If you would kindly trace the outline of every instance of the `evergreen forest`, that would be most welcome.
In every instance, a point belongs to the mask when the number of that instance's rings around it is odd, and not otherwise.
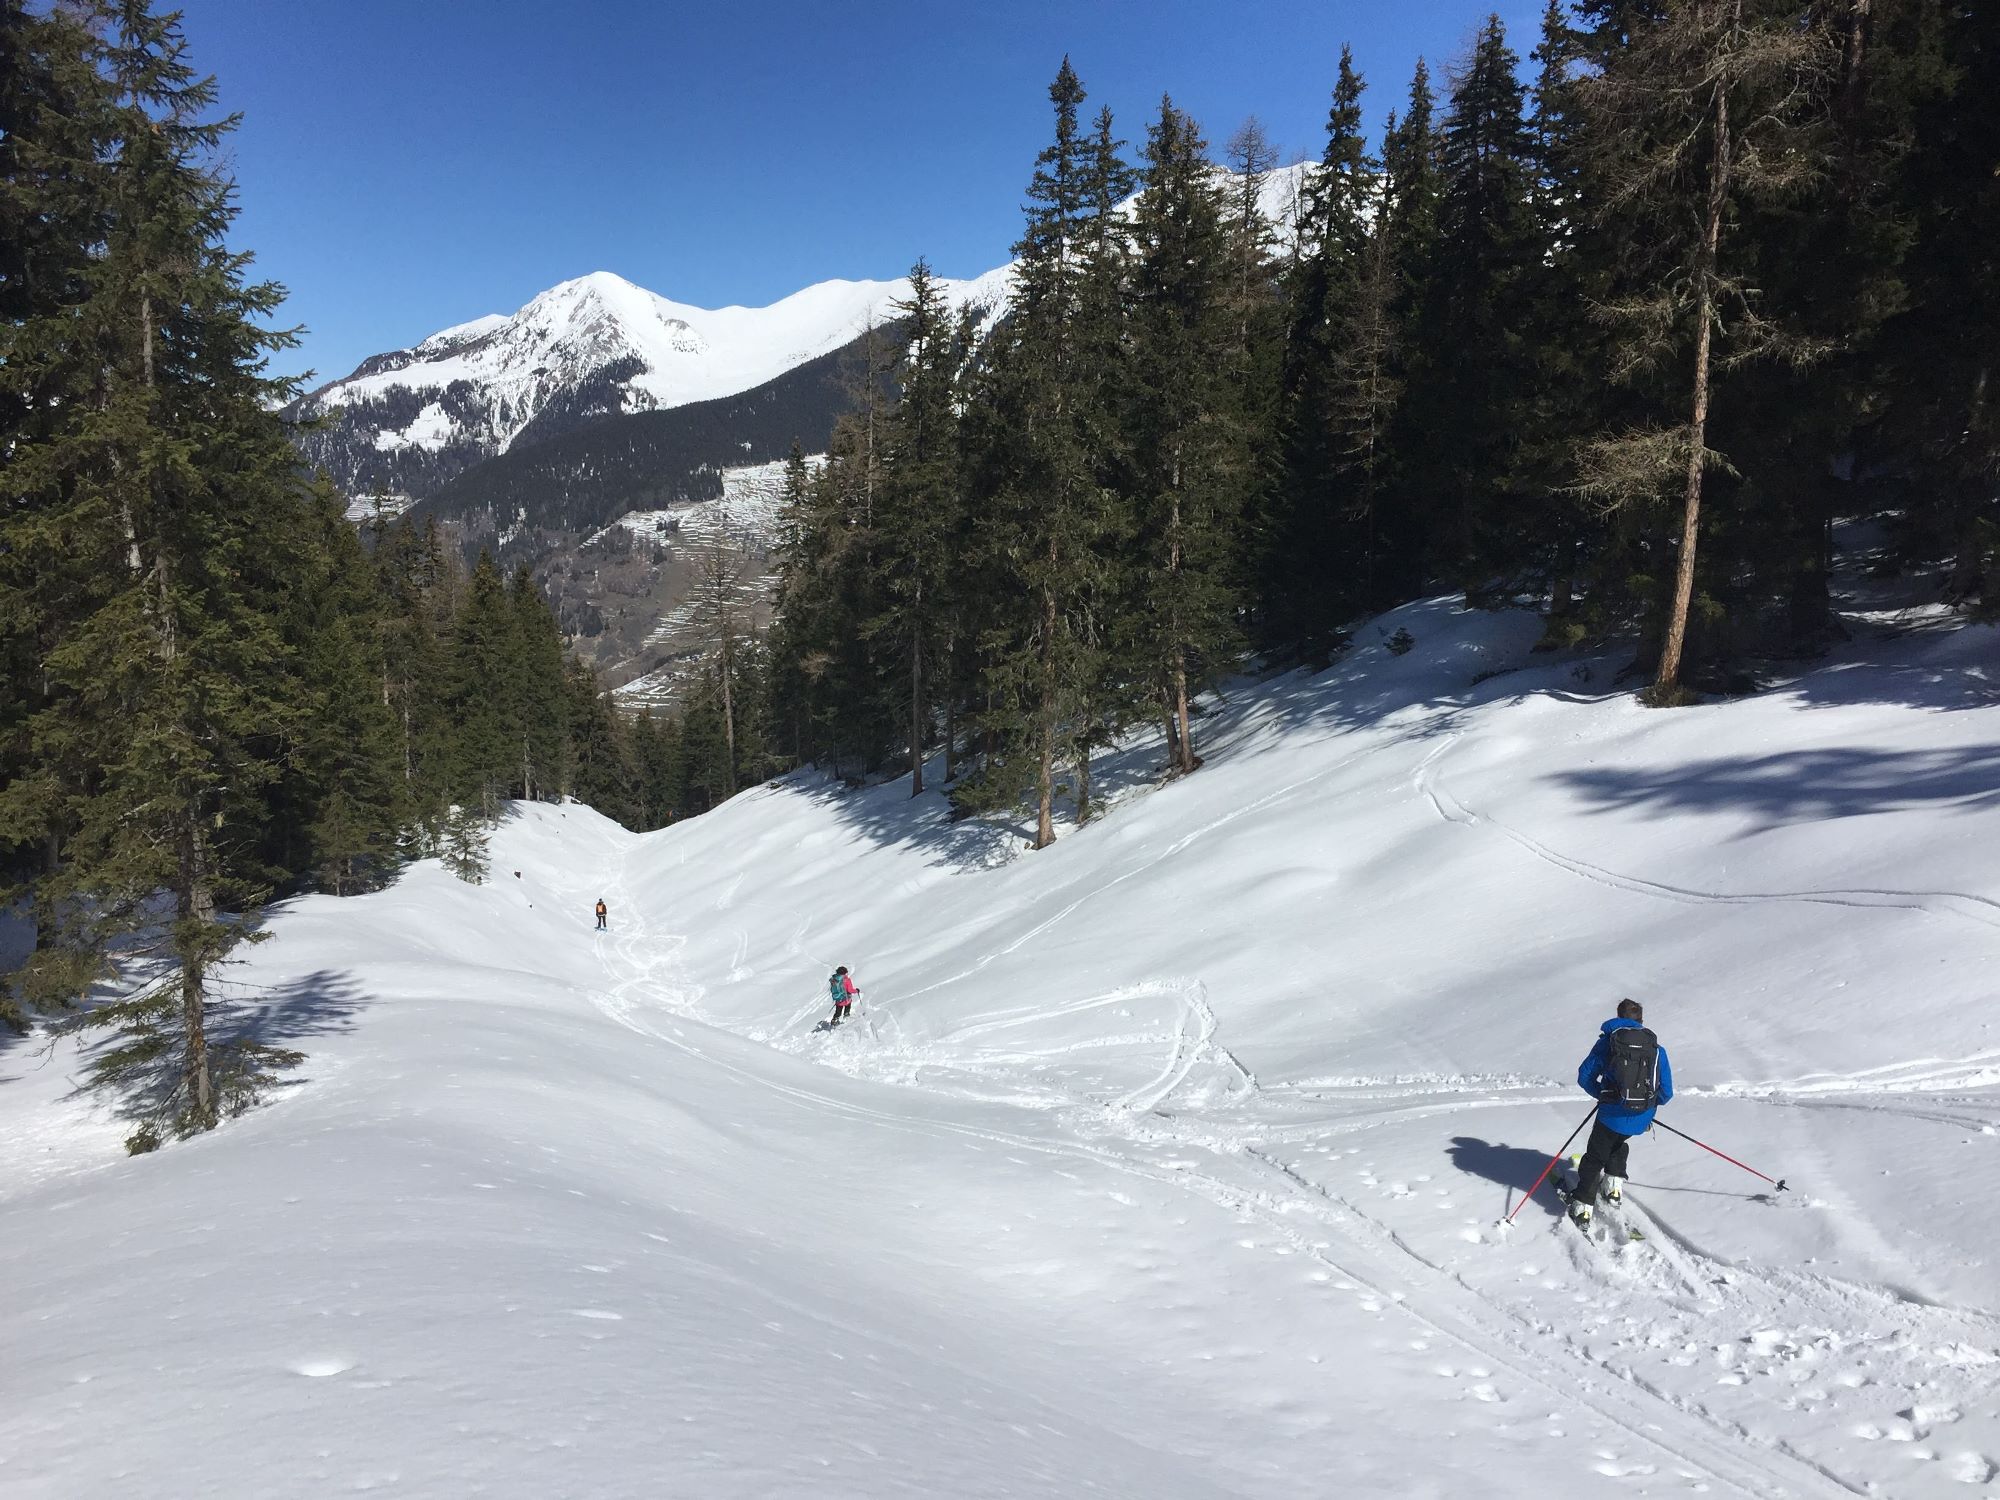
[[[1324,667],[1369,613],[1429,594],[1541,613],[1548,649],[1630,640],[1632,685],[1660,707],[1753,688],[1760,664],[1820,654],[1840,631],[1829,582],[1836,522],[1879,517],[1891,540],[1881,566],[1935,578],[1936,597],[1967,610],[2000,610],[2000,433],[1991,368],[2000,333],[2000,16],[1992,7],[1925,0],[1551,1],[1525,58],[1496,15],[1440,76],[1420,62],[1377,135],[1366,130],[1367,83],[1344,54],[1333,75],[1324,139],[1288,213],[1262,211],[1260,188],[1280,159],[1254,119],[1218,146],[1168,97],[1127,143],[1066,61],[1049,89],[1053,134],[1032,168],[1011,309],[992,328],[951,319],[919,261],[893,384],[838,424],[823,468],[793,467],[778,618],[769,645],[764,740],[791,760],[909,772],[916,793],[936,756],[960,812],[1027,804],[1037,848],[1054,838],[1056,804],[1092,815],[1092,756],[1136,726],[1158,726],[1170,775],[1201,765],[1198,698],[1251,661]]]

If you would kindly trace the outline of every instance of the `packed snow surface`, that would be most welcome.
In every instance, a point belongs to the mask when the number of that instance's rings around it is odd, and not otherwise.
[[[1611,687],[1611,663],[1531,657],[1536,622],[1433,601],[1377,621],[1332,671],[1240,687],[1201,724],[1204,769],[1161,786],[1157,745],[1133,744],[1100,768],[1112,810],[1032,856],[1013,827],[945,820],[940,799],[795,777],[662,833],[633,837],[581,806],[519,808],[494,836],[492,882],[473,888],[425,865],[382,894],[290,902],[232,982],[259,1027],[310,1052],[302,1085],[207,1138],[126,1160],[118,1122],[67,1096],[78,1058],[17,1043],[1,1056],[0,1490],[14,1497],[415,1495],[709,1497],[1950,1496],[1998,1487],[2000,1052],[1991,995],[2000,937],[2000,633],[1919,619],[1748,701],[1654,713]],[[1790,1185],[1786,1193],[1659,1130],[1636,1142],[1626,1219],[1646,1240],[1596,1242],[1566,1225],[1546,1190],[1496,1227],[1587,1107],[1574,1069],[1623,995],[1643,1000],[1681,1088],[1662,1118]],[[864,990],[852,1024],[820,1032],[828,971],[845,962]]]

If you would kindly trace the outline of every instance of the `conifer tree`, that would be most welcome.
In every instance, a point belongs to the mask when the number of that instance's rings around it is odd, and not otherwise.
[[[520,763],[516,683],[511,670],[519,635],[505,584],[489,552],[482,550],[470,579],[462,608],[455,619],[447,692],[448,713],[453,726],[449,785],[452,802],[472,809],[489,821],[493,819]]]
[[[0,903],[30,894],[35,914],[35,955],[0,995],[0,1024],[24,1026],[30,1009],[62,1008],[86,987],[97,962],[94,950],[70,946],[35,877],[56,871],[82,805],[99,781],[106,747],[96,741],[104,719],[81,712],[46,664],[70,621],[101,609],[115,571],[109,530],[95,525],[71,464],[74,419],[95,398],[101,364],[95,348],[75,338],[73,310],[89,299],[92,256],[108,231],[109,197],[97,160],[110,132],[107,85],[90,63],[92,40],[77,13],[0,0],[0,455],[0,665],[8,690],[0,696]]]
[[[896,305],[905,322],[905,357],[898,381],[900,395],[887,420],[878,563],[882,570],[885,610],[869,632],[893,644],[907,674],[907,741],[912,797],[922,794],[924,757],[930,734],[930,673],[936,670],[953,561],[951,544],[958,531],[959,500],[954,399],[957,352],[952,318],[927,263],[920,258],[911,269],[909,297]]]
[[[508,600],[513,618],[512,673],[516,687],[511,696],[516,715],[520,750],[519,795],[528,800],[551,797],[559,786],[563,749],[570,732],[571,697],[566,693],[563,643],[557,623],[525,563],[517,567],[509,585]]]
[[[296,723],[266,727],[289,735],[294,744],[265,821],[279,836],[273,857],[282,873],[308,872],[320,887],[339,896],[377,887],[393,877],[398,864],[400,835],[416,813],[401,773],[401,737],[387,693],[373,575],[359,539],[338,498],[323,486],[315,496],[311,544],[299,554],[312,570],[294,590],[284,622],[287,647],[300,674],[305,697]],[[302,832],[304,849],[292,847]]]
[[[1420,302],[1433,270],[1442,201],[1441,145],[1435,122],[1435,100],[1427,65],[1420,57],[1415,66],[1405,111],[1385,129],[1383,156],[1385,183],[1383,215],[1395,253],[1399,282],[1395,303],[1400,321],[1407,319],[1413,306]]]
[[[1165,98],[1158,119],[1148,130],[1143,181],[1134,221],[1135,258],[1130,317],[1131,402],[1127,420],[1131,440],[1137,565],[1129,624],[1147,680],[1158,684],[1169,718],[1169,748],[1175,773],[1191,772],[1201,763],[1192,739],[1190,699],[1229,668],[1237,646],[1232,566],[1238,543],[1239,502],[1249,457],[1240,399],[1226,355],[1231,343],[1230,250],[1221,201],[1198,127]]]
[[[1262,535],[1266,644],[1296,644],[1311,658],[1325,661],[1339,641],[1341,623],[1355,602],[1348,545],[1353,533],[1341,483],[1332,418],[1340,338],[1367,260],[1370,216],[1378,187],[1379,165],[1368,153],[1361,112],[1364,81],[1353,66],[1350,48],[1343,47],[1329,115],[1325,148],[1304,194],[1287,283],[1287,327],[1283,368],[1281,476]]]
[[[1574,588],[1586,546],[1598,538],[1593,516],[1573,495],[1574,457],[1578,434],[1596,429],[1607,420],[1602,326],[1591,310],[1605,300],[1608,257],[1594,239],[1588,209],[1583,126],[1576,95],[1583,54],[1563,0],[1548,0],[1534,57],[1538,67],[1533,87],[1531,208],[1536,251],[1526,271],[1522,303],[1530,376],[1517,462],[1525,525],[1532,525],[1544,553],[1549,590],[1550,644],[1559,643],[1572,628]]]
[[[618,821],[632,819],[631,798],[632,769],[612,706],[589,665],[571,660],[562,685],[566,698],[568,756],[565,793]]]
[[[1356,595],[1369,608],[1394,602],[1402,579],[1393,566],[1384,567],[1384,554],[1398,537],[1398,530],[1383,511],[1392,472],[1391,432],[1404,384],[1398,374],[1400,349],[1395,300],[1399,288],[1392,227],[1386,215],[1378,215],[1370,230],[1367,248],[1353,291],[1337,322],[1339,333],[1328,385],[1328,415],[1334,472],[1340,476],[1350,517],[1356,522]]]
[[[419,532],[406,520],[375,525],[376,618],[377,649],[383,673],[382,694],[395,723],[404,802],[409,811],[404,840],[411,853],[428,854],[452,798],[451,736],[448,670],[458,591],[454,559],[445,547],[434,517]]]
[[[817,760],[828,737],[827,672],[834,656],[830,627],[831,602],[827,560],[833,545],[829,517],[820,503],[821,495],[798,441],[794,441],[786,463],[776,529],[775,616],[772,627],[775,709],[790,758],[801,764]]]
[[[292,388],[263,374],[265,355],[291,340],[262,326],[283,295],[277,286],[247,281],[248,258],[224,244],[234,212],[228,183],[208,165],[232,121],[210,120],[216,90],[187,66],[175,18],[153,16],[142,0],[107,7],[86,57],[102,84],[86,113],[100,133],[87,173],[103,224],[64,337],[66,350],[98,370],[90,399],[69,403],[35,435],[26,471],[40,478],[49,521],[101,570],[95,591],[68,599],[47,650],[46,739],[100,759],[89,796],[74,803],[60,866],[40,881],[44,910],[61,930],[48,947],[75,957],[62,971],[69,983],[109,976],[109,946],[125,933],[156,932],[168,975],[93,1013],[92,1021],[121,1033],[95,1069],[100,1082],[140,1086],[147,1118],[131,1144],[145,1150],[163,1134],[204,1130],[240,1106],[285,1056],[247,1040],[211,1047],[213,976],[243,931],[234,915],[254,909],[263,873],[244,835],[252,808],[281,773],[268,725],[294,720],[303,702],[298,676],[290,671],[278,621],[311,505],[275,406]],[[155,927],[155,898],[164,894],[168,916]]]
[[[1481,30],[1467,64],[1454,82],[1439,151],[1442,192],[1435,250],[1415,329],[1423,378],[1408,385],[1404,439],[1414,489],[1429,499],[1429,546],[1450,576],[1473,592],[1510,593],[1539,560],[1523,554],[1525,509],[1518,479],[1529,388],[1531,281],[1540,264],[1531,201],[1534,185],[1532,150],[1516,56],[1496,15]]]
[[[1056,120],[1055,141],[1040,154],[1031,184],[1012,310],[989,340],[990,376],[981,389],[991,410],[980,432],[986,450],[972,470],[990,489],[979,497],[983,526],[981,554],[1008,574],[998,593],[1011,607],[991,620],[983,644],[988,708],[980,715],[999,752],[982,767],[982,792],[997,803],[1031,789],[1037,812],[1035,848],[1054,840],[1053,813],[1060,765],[1074,762],[1078,736],[1091,725],[1090,698],[1101,671],[1089,605],[1100,584],[1100,547],[1110,522],[1110,502],[1091,437],[1102,430],[1105,408],[1104,372],[1084,357],[1102,337],[1088,289],[1098,253],[1112,243],[1102,196],[1110,174],[1102,129],[1094,142],[1077,125],[1084,90],[1066,59],[1049,93]]]
[[[1945,560],[1944,598],[2000,613],[2000,390],[1996,390],[1995,327],[2000,318],[2000,126],[1991,103],[2000,86],[2000,17],[1990,5],[1876,0],[1850,5],[1839,19],[1843,34],[1842,85],[1838,98],[1841,144],[1835,177],[1845,212],[1904,231],[1889,280],[1879,242],[1872,271],[1877,339],[1841,356],[1866,421],[1858,447],[1864,463],[1911,473],[1891,534],[1897,556],[1910,565]]]
[[[1621,326],[1617,357],[1627,373],[1679,365],[1686,393],[1681,421],[1602,437],[1589,446],[1585,483],[1606,505],[1625,506],[1660,500],[1665,481],[1679,475],[1680,515],[1673,584],[1665,603],[1652,702],[1677,702],[1695,580],[1705,474],[1721,460],[1708,441],[1718,348],[1729,365],[1774,355],[1803,363],[1819,351],[1772,309],[1762,305],[1738,268],[1748,260],[1725,235],[1732,217],[1748,205],[1776,201],[1802,190],[1814,174],[1816,111],[1836,56],[1833,35],[1817,17],[1802,25],[1795,7],[1758,0],[1693,0],[1640,23],[1578,91],[1590,119],[1603,216],[1622,215],[1631,227],[1632,263],[1613,308]]]
[[[740,655],[744,645],[746,629],[738,594],[743,565],[720,540],[706,549],[699,562],[696,607],[716,663],[716,682],[724,741],[723,797],[733,796],[738,788],[739,765],[737,739],[738,722],[735,699]],[[871,431],[864,459],[865,502],[872,514],[879,482],[877,456],[873,448],[878,436]]]

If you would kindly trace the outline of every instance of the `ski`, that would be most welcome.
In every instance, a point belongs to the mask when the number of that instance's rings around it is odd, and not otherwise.
[[[1566,1212],[1575,1202],[1576,1160],[1572,1157],[1567,1178],[1553,1179],[1551,1185],[1565,1209],[1565,1217],[1588,1238],[1607,1244],[1628,1243],[1643,1243],[1647,1238],[1638,1227],[1622,1216],[1622,1204],[1612,1205],[1603,1204],[1593,1205],[1592,1221],[1580,1224]]]

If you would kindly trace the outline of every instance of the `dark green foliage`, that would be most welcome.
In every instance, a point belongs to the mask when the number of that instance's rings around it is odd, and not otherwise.
[[[1379,197],[1380,165],[1368,152],[1362,116],[1363,81],[1343,47],[1320,162],[1305,184],[1293,252],[1284,281],[1286,324],[1281,397],[1276,415],[1281,466],[1261,530],[1261,636],[1271,648],[1298,648],[1311,659],[1325,661],[1344,636],[1344,623],[1359,605],[1355,509],[1346,473],[1348,443],[1337,414],[1349,316],[1369,262],[1370,219]]]
[[[1004,608],[986,612],[978,624],[985,701],[976,717],[989,746],[968,796],[998,805],[1031,793],[1037,811],[1036,848],[1054,840],[1054,803],[1065,767],[1076,767],[1081,801],[1091,747],[1100,736],[1108,585],[1105,549],[1120,519],[1107,480],[1117,458],[1113,403],[1119,380],[1118,299],[1124,232],[1111,213],[1125,175],[1105,116],[1092,136],[1078,128],[1084,89],[1066,60],[1049,91],[1057,128],[1031,179],[1012,310],[988,338],[979,401],[984,409],[968,474],[977,529],[975,549]]]
[[[8,194],[51,202],[70,240],[68,305],[20,306],[7,326],[9,480],[5,546],[9,614],[34,630],[44,667],[13,741],[25,772],[9,791],[0,838],[44,850],[33,885],[37,948],[9,987],[19,1003],[70,1003],[115,972],[111,958],[154,961],[159,977],[91,1018],[122,1033],[93,1065],[98,1081],[132,1090],[144,1117],[174,1135],[208,1128],[238,1103],[229,1078],[258,1074],[255,1050],[210,1051],[214,976],[272,881],[272,809],[314,804],[300,745],[313,712],[350,700],[298,660],[319,606],[338,611],[339,573],[355,574],[355,555],[325,553],[331,498],[303,482],[275,404],[289,388],[263,376],[265,356],[291,339],[264,326],[282,290],[246,279],[248,260],[223,243],[234,213],[228,184],[209,166],[230,122],[208,120],[215,88],[186,67],[176,25],[131,0],[47,24],[73,113],[42,141],[22,141]],[[34,164],[42,146],[71,153],[63,184],[40,178]]]
[[[1088,816],[1091,753],[1134,724],[1165,720],[1169,764],[1193,763],[1170,683],[1185,665],[1192,695],[1230,670],[1246,637],[1277,659],[1329,660],[1360,615],[1435,589],[1546,612],[1545,650],[1632,638],[1646,666],[1684,620],[1689,661],[1717,684],[1742,680],[1745,657],[1815,650],[1838,631],[1828,570],[1836,521],[1886,512],[1891,563],[1926,569],[1954,603],[2000,609],[2000,429],[1993,363],[2000,292],[2000,39],[1991,7],[1909,0],[1689,0],[1684,4],[1548,0],[1529,70],[1494,17],[1478,31],[1441,107],[1422,63],[1375,156],[1364,129],[1362,78],[1342,55],[1319,159],[1304,171],[1287,244],[1261,220],[1257,188],[1274,159],[1253,121],[1229,143],[1230,181],[1202,177],[1199,133],[1169,107],[1149,136],[1143,194],[1127,214],[1105,212],[1127,185],[1107,116],[1082,124],[1083,88],[1066,63],[1051,90],[1056,136],[1035,165],[1011,309],[955,355],[956,482],[933,454],[920,484],[898,473],[905,456],[843,425],[818,478],[795,477],[769,680],[776,749],[787,759],[874,773],[943,742],[958,813],[1033,805],[1040,845],[1059,794]],[[931,530],[945,510],[869,503],[905,485],[959,498],[956,520]],[[914,640],[946,661],[911,692]],[[1714,346],[1698,404],[1693,352],[1703,327]],[[952,563],[941,575],[912,562],[941,542]],[[944,607],[918,623],[915,580]],[[1707,494],[1697,558],[1690,488]]]
[[[1507,598],[1547,568],[1532,552],[1531,501],[1519,483],[1535,340],[1533,284],[1546,254],[1534,215],[1536,177],[1517,61],[1496,16],[1481,30],[1468,63],[1455,81],[1439,144],[1440,193],[1436,236],[1408,336],[1411,369],[1398,419],[1410,503],[1421,507],[1431,570],[1471,593]]]
[[[306,475],[280,409],[292,388],[265,375],[265,358],[292,338],[268,327],[283,291],[249,279],[249,257],[228,247],[233,191],[216,164],[230,121],[211,118],[215,87],[188,69],[176,22],[133,0],[35,10],[0,0],[0,588],[0,899],[32,916],[34,947],[0,991],[0,1022],[96,1002],[76,1022],[110,1036],[91,1056],[91,1079],[119,1093],[136,1152],[211,1126],[253,1103],[300,1055],[261,1037],[234,1005],[222,975],[270,894],[317,888],[344,895],[386,884],[406,855],[440,853],[466,878],[482,878],[486,828],[502,796],[594,795],[616,816],[635,817],[625,735],[586,669],[571,665],[542,595],[524,571],[506,585],[488,564],[466,583],[435,525],[374,523],[363,542],[329,486]]]
[[[1130,583],[1117,631],[1135,684],[1166,719],[1172,767],[1187,773],[1199,764],[1191,736],[1190,700],[1213,685],[1239,659],[1237,557],[1243,501],[1253,473],[1244,385],[1223,354],[1232,342],[1230,243],[1221,200],[1196,123],[1165,99],[1146,144],[1143,183],[1134,221],[1127,332],[1130,379],[1121,421],[1129,448],[1130,531],[1120,547],[1131,558]]]

